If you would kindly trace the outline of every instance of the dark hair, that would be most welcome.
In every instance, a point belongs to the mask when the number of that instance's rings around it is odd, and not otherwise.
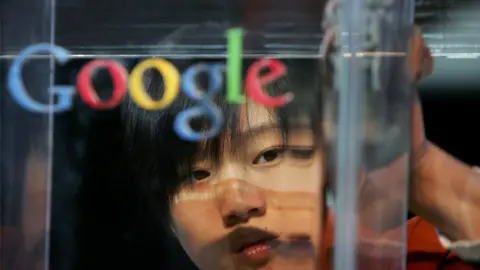
[[[156,205],[162,207],[158,213],[169,213],[169,199],[183,183],[183,174],[188,174],[192,166],[193,158],[199,154],[215,162],[220,162],[219,156],[222,151],[226,141],[234,145],[233,149],[236,153],[235,145],[243,140],[238,131],[238,126],[241,105],[227,103],[224,90],[214,98],[214,102],[222,111],[224,118],[224,131],[228,129],[228,134],[223,132],[204,143],[196,143],[182,140],[174,130],[173,125],[176,116],[185,109],[197,106],[196,101],[189,99],[182,92],[168,109],[161,111],[147,111],[140,108],[130,100],[126,101],[122,107],[122,115],[125,131],[125,143],[129,164],[137,178],[147,183],[148,188],[156,193]],[[279,79],[267,87],[266,91],[273,96],[277,96],[288,91],[294,93],[294,99],[287,105],[274,110],[279,129],[286,141],[288,133],[297,124],[300,118],[308,118],[316,139],[321,139],[322,97],[321,62],[317,59],[287,59],[283,60],[287,70],[285,76]],[[152,98],[160,98],[163,93],[163,84],[160,73],[150,70],[146,75],[145,84]],[[191,124],[197,131],[209,125],[207,119],[194,119]],[[181,71],[190,65],[205,60],[188,61],[174,62]],[[242,67],[249,67],[253,61],[245,60]],[[206,78],[199,78],[200,85],[206,83]],[[206,60],[208,62],[215,60]]]

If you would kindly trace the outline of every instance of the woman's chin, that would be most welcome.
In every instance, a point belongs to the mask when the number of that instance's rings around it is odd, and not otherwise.
[[[234,269],[283,269],[287,270],[292,269],[313,269],[316,261],[316,250],[310,241],[286,241],[274,240],[269,242],[253,246],[234,254],[233,255],[233,261],[235,265]]]
[[[311,269],[315,269],[316,263],[315,259],[311,258],[307,259],[303,258],[303,259],[299,258],[295,259],[291,258],[286,258],[278,257],[273,259],[269,262],[269,263],[262,267],[256,269],[269,270],[292,270],[303,269],[307,270]]]

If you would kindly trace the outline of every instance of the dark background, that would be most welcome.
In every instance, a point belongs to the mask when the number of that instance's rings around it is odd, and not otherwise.
[[[473,165],[480,164],[480,145],[478,141],[480,137],[480,129],[476,128],[478,122],[477,118],[480,114],[480,85],[459,84],[458,86],[445,89],[445,93],[434,93],[442,91],[441,87],[424,88],[429,92],[422,95],[422,101],[424,112],[424,118],[427,137],[432,141],[463,161]]]

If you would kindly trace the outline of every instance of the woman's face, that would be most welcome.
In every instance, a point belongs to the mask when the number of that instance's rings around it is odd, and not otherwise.
[[[306,269],[313,268],[316,262],[316,251],[319,242],[323,200],[321,191],[323,171],[323,157],[321,151],[314,144],[313,135],[310,129],[295,129],[289,133],[286,145],[275,124],[274,117],[264,108],[253,105],[247,105],[244,121],[240,121],[241,131],[246,134],[241,143],[225,143],[219,166],[208,160],[197,159],[192,176],[194,183],[188,186],[182,187],[173,200],[171,207],[175,232],[185,250],[200,269]]]

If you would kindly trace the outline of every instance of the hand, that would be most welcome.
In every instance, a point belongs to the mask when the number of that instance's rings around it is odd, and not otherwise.
[[[413,177],[411,177],[409,197],[409,209],[417,215],[430,222],[452,240],[480,240],[480,174],[475,174],[469,166],[459,161],[436,146],[428,142],[425,136],[423,122],[423,117],[420,103],[417,96],[412,107],[412,137]],[[411,78],[417,80],[427,76],[432,70],[432,59],[428,50],[425,46],[420,32],[417,28],[412,36],[410,62]]]

